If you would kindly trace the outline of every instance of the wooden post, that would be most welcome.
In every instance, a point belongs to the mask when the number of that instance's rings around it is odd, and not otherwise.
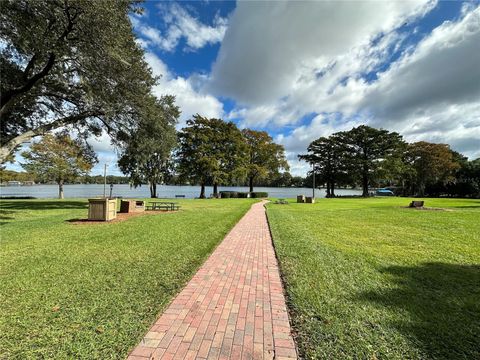
[[[103,197],[106,198],[106,174],[107,164],[104,164],[104,186]]]

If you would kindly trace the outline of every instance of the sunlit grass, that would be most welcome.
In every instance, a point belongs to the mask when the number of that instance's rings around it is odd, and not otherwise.
[[[268,205],[268,214],[276,248],[285,280],[294,327],[297,332],[301,353],[308,359],[334,359],[341,358],[370,359],[440,358],[461,359],[480,358],[480,200],[426,199],[426,206],[444,208],[450,211],[422,211],[403,208],[411,200],[403,198],[382,198],[378,199],[318,199],[315,205],[308,204]]]
[[[1,200],[0,301],[0,358],[86,358],[91,359],[124,358],[172,298],[184,285],[226,234],[249,208],[254,201],[249,199],[215,200],[175,200],[182,205],[181,211],[135,217],[123,222],[107,224],[75,225],[65,220],[87,217],[87,204],[85,200],[30,200]]]

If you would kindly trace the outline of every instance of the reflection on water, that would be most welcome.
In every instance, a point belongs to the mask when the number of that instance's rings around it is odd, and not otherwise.
[[[58,185],[33,185],[31,186],[8,186],[0,188],[0,196],[31,196],[39,198],[56,198],[58,195]],[[89,184],[87,185],[64,185],[65,198],[85,198],[103,196],[103,184]],[[157,187],[157,191],[158,197],[165,198],[173,198],[177,195],[185,195],[186,198],[193,198],[199,196],[200,190],[200,186],[173,186],[163,185]],[[253,191],[267,192],[270,197],[287,198],[293,198],[299,195],[311,196],[313,189],[305,188],[283,188],[255,187]],[[133,188],[126,184],[113,185],[113,196],[129,197],[134,198],[149,198],[150,194],[148,186]],[[361,190],[336,190],[337,195],[361,195]],[[245,192],[249,190],[248,187],[219,187],[219,191],[226,190],[241,191]],[[316,197],[325,197],[325,190],[316,190]],[[211,194],[213,190],[211,187],[206,190],[207,197]],[[107,185],[106,192],[109,196],[111,186]]]

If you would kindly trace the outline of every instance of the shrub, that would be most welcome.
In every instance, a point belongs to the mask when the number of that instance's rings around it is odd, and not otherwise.
[[[266,192],[247,192],[227,191],[220,191],[219,194],[220,194],[220,198],[249,198],[247,197],[254,198],[264,198],[268,197],[268,193]]]
[[[251,198],[264,198],[268,197],[268,193],[266,192],[251,192],[250,195]]]
[[[234,191],[220,191],[220,197],[223,198],[238,198],[238,192]]]

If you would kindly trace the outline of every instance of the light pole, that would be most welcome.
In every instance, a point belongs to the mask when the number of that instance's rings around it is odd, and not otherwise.
[[[312,163],[312,178],[313,182],[312,189],[312,198],[314,201],[315,197],[315,165],[316,164]]]
[[[103,197],[106,198],[106,174],[107,164],[104,164],[104,192]]]

